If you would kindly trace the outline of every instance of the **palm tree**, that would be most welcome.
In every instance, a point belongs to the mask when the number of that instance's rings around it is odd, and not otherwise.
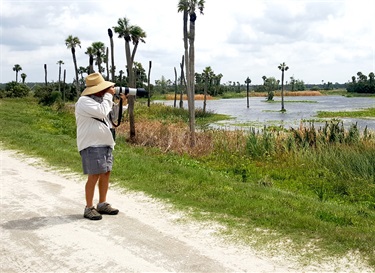
[[[78,72],[80,76],[80,81],[83,85],[84,84],[84,80],[83,73],[87,73],[88,70],[89,69],[82,66],[81,65],[78,69]]]
[[[217,95],[218,91],[219,88],[221,84],[221,80],[223,76],[221,73],[219,74],[214,76],[214,78],[215,86],[216,86],[214,91],[214,95]]]
[[[65,63],[61,60],[60,59],[57,63],[59,66],[59,74],[58,78],[59,86],[59,92],[61,92],[61,65],[62,65]]]
[[[105,47],[104,43],[99,41],[100,42],[93,42],[91,46],[93,50],[93,56],[95,56],[95,58],[94,58],[98,67],[98,72],[101,73],[103,72],[103,70],[101,66],[102,61],[105,54]]]
[[[194,84],[195,70],[195,50],[194,46],[195,38],[195,22],[197,17],[195,12],[197,7],[202,15],[203,13],[205,0],[179,0],[178,7],[178,12],[183,12],[183,34],[185,54],[185,61],[187,88],[189,115],[190,139],[190,146],[193,147],[195,146],[195,109],[194,102],[195,88]],[[188,15],[190,23],[188,33]]]
[[[263,85],[267,84],[266,83],[267,77],[266,76],[262,76],[263,81]]]
[[[184,66],[185,64],[186,75],[185,79],[186,83],[186,91],[188,98],[189,120],[190,131],[191,137],[191,144],[196,141],[195,140],[195,118],[194,101],[192,98],[191,90],[190,85],[191,85],[190,76],[189,62],[188,39],[188,1],[180,1],[178,4],[178,12],[182,12],[183,14],[183,31],[184,51],[183,60],[185,60]],[[181,70],[183,73],[183,66],[181,66]]]
[[[282,100],[282,104],[281,111],[285,111],[284,104],[284,71],[286,71],[290,68],[284,63],[286,62],[284,62],[278,66],[279,70],[283,71],[282,72],[282,80],[281,78],[282,84],[282,88],[281,92]]]
[[[128,77],[128,81],[129,87],[135,87],[135,79],[133,71],[133,66],[135,55],[140,41],[141,42],[145,43],[146,33],[139,26],[135,25],[130,25],[129,19],[128,20],[126,17],[118,19],[118,25],[113,27],[116,34],[117,33],[119,38],[124,38],[125,42],[125,49],[127,68]],[[130,43],[131,41],[133,45],[133,49],[131,52]]]
[[[16,73],[16,82],[18,82],[18,72],[22,70],[22,68],[19,64],[15,64],[13,68],[13,71],[17,72]]]
[[[67,39],[66,38],[65,43],[68,49],[70,48],[72,54],[75,71],[76,85],[76,92],[77,98],[79,97],[80,93],[80,88],[78,74],[78,70],[75,52],[75,49],[78,45],[81,49],[81,43],[78,37],[74,37],[71,35],[69,35]]]
[[[212,79],[214,76],[214,72],[210,66],[208,66],[203,70],[204,82],[204,94],[203,111],[205,114],[206,110],[206,101],[208,85],[212,86],[211,85]]]
[[[25,80],[27,76],[25,73],[21,73],[22,83],[25,84]]]
[[[184,55],[182,55],[182,60],[180,64],[181,71],[180,78],[180,84],[181,86],[185,86],[186,88],[186,80],[184,74]],[[180,101],[179,105],[182,110],[183,106],[183,88],[181,88],[180,95]]]
[[[93,65],[94,61],[94,54],[95,54],[94,50],[92,46],[88,46],[90,47],[87,47],[85,54],[89,55],[89,59],[88,74],[94,73],[95,72],[94,69]]]
[[[113,28],[116,34],[117,33],[119,38],[124,38],[125,42],[125,53],[127,66],[126,68],[129,79],[132,76],[128,74],[130,74],[131,68],[131,58],[130,47],[131,37],[130,30],[131,26],[128,19],[125,16],[123,19],[119,18],[117,24],[118,22],[118,25],[113,27]],[[130,88],[135,86],[132,86],[128,78],[128,82]]]
[[[108,35],[110,39],[110,43],[111,57],[111,81],[114,82],[115,82],[115,72],[114,55],[114,50],[113,33],[112,31],[109,27],[108,29]]]
[[[133,72],[135,76],[136,87],[144,87],[144,83],[147,82],[147,77],[146,72],[141,63],[137,62],[133,62]]]
[[[132,62],[134,62],[135,54],[139,44],[139,42],[141,42],[145,43],[144,37],[145,39],[147,36],[146,32],[140,27],[136,25],[133,25],[131,28],[131,33],[133,44],[134,45],[131,57]]]
[[[369,83],[372,84],[375,82],[375,76],[374,72],[370,72],[368,76],[369,76]]]
[[[366,82],[367,80],[367,76],[365,75],[361,72],[357,72],[358,80],[360,82]]]
[[[140,41],[145,43],[146,33],[138,26],[134,25],[130,25],[129,19],[128,20],[126,17],[118,19],[118,25],[113,27],[115,33],[117,33],[119,38],[124,38],[125,42],[125,50],[127,67],[128,79],[128,83],[129,87],[135,88],[136,86],[135,78],[133,68],[133,64],[137,48]],[[134,109],[134,100],[133,96],[128,96],[128,103],[129,107],[128,108],[130,128],[130,139],[133,140],[135,139]],[[133,44],[133,49],[131,53],[130,42],[134,43]]]
[[[119,72],[119,81],[121,85],[122,83],[122,81],[124,72],[125,71],[121,70]]]

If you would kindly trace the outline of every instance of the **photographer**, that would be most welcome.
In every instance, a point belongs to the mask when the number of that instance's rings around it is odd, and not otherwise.
[[[111,206],[106,199],[109,186],[109,180],[113,162],[113,157],[112,152],[115,145],[114,137],[111,131],[113,128],[109,116],[114,105],[113,96],[115,93],[114,83],[105,80],[100,73],[94,73],[86,76],[86,88],[82,93],[75,106],[75,113],[77,129],[77,147],[82,159],[83,173],[89,175],[85,187],[86,206],[84,212],[84,217],[93,220],[98,220],[102,219],[102,214],[116,215],[120,211]],[[93,202],[95,187],[98,182],[99,192],[99,202],[95,209]],[[123,100],[127,99],[124,94],[120,94]]]

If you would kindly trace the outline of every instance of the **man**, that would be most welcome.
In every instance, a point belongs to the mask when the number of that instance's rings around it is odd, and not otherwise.
[[[85,187],[86,206],[84,212],[84,217],[93,220],[102,220],[102,214],[117,215],[119,210],[114,208],[108,203],[106,199],[109,186],[109,180],[113,162],[113,157],[112,153],[115,143],[111,130],[112,126],[108,116],[112,109],[113,103],[113,95],[115,94],[114,83],[105,80],[100,73],[94,73],[86,76],[86,88],[82,93],[75,106],[75,113],[77,129],[77,147],[82,159],[83,173],[89,175]],[[99,202],[95,209],[93,202],[95,187],[98,182],[99,192]]]

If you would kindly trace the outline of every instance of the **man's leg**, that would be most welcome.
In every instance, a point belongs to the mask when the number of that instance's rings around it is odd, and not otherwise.
[[[118,214],[119,210],[114,208],[108,203],[106,201],[107,194],[109,186],[110,171],[100,175],[99,182],[99,202],[97,208],[97,209],[99,213],[104,214],[114,215]]]
[[[85,188],[86,206],[89,208],[93,206],[93,201],[95,189],[96,184],[100,176],[99,174],[90,175],[89,173]]]
[[[109,185],[110,171],[107,172],[102,174],[100,174],[99,179],[99,203],[101,203],[106,202],[106,198],[109,187]]]

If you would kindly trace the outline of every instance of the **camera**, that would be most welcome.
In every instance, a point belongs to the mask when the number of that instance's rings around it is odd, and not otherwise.
[[[120,87],[114,86],[117,97],[120,94],[130,95],[140,97],[148,97],[148,92],[143,88],[133,88],[118,86]]]

